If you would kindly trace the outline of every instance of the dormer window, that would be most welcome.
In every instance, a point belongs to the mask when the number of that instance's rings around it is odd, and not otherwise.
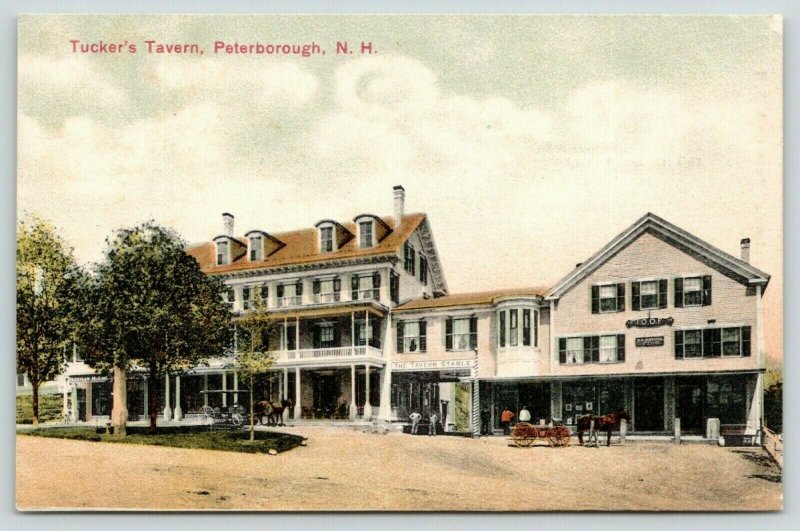
[[[250,261],[259,261],[263,259],[263,241],[262,236],[258,235],[257,236],[253,236],[249,239],[250,249]]]
[[[361,248],[367,248],[373,246],[373,221],[363,221],[359,223],[360,245]]]
[[[227,241],[218,241],[217,244],[217,265],[224,265],[228,264],[229,260],[229,245]]]
[[[334,228],[331,226],[324,226],[320,228],[320,247],[322,252],[332,252],[334,249]]]

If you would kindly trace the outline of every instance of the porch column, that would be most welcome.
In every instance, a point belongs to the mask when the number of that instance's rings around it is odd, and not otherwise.
[[[391,403],[392,371],[392,354],[395,347],[394,332],[390,315],[387,313],[383,325],[385,329],[382,334],[384,340],[381,346],[382,356],[385,362],[383,370],[381,374],[380,403],[378,419],[385,422],[389,422],[392,416]]]
[[[282,372],[278,372],[277,376],[278,382],[278,399],[281,403],[283,401],[285,396],[283,390],[283,384],[282,377],[283,379],[283,374]]]
[[[145,379],[143,383],[143,418],[149,418],[149,388],[148,381]]]
[[[673,430],[673,420],[675,417],[675,376],[665,377],[664,392],[664,430],[668,432]]]
[[[365,397],[364,412],[363,416],[365,420],[370,420],[372,416],[372,408],[370,402],[370,365],[365,364]]]
[[[355,347],[355,327],[354,316],[354,312],[351,312],[351,347]]]
[[[288,381],[288,368],[284,368],[283,371],[282,389],[283,395],[283,399],[285,400],[289,398]],[[282,418],[284,425],[289,415],[289,408],[285,408],[282,414]]]
[[[71,390],[71,394],[72,398],[71,407],[72,417],[74,421],[78,421],[78,399],[77,386],[72,384]]]
[[[172,411],[169,405],[170,403],[170,380],[169,375],[165,375],[165,405],[163,413],[164,419],[166,421],[170,421],[172,418]]]
[[[227,374],[226,372],[222,372],[222,405],[223,407],[227,407],[227,395],[228,394],[223,391],[227,391]]]
[[[354,363],[351,367],[351,395],[350,410],[349,415],[351,420],[355,419],[357,415],[356,392],[356,371]]]
[[[300,342],[300,325],[299,316],[296,317],[295,336],[295,349],[299,351],[301,349]],[[299,358],[299,354],[298,352],[298,356]]]
[[[208,393],[207,395],[208,387],[208,376],[206,373],[203,377],[203,390],[207,392],[203,394],[203,405],[207,407],[208,405]]]
[[[551,418],[556,419],[567,420],[562,418],[562,412],[563,408],[562,399],[562,381],[555,380],[550,382],[551,396]]]
[[[296,367],[295,370],[296,377],[295,386],[295,394],[294,415],[294,419],[301,419],[301,372],[299,367]]]
[[[238,372],[234,372],[233,375],[233,389],[234,391],[238,391]],[[233,395],[234,405],[238,405],[238,392]],[[253,391],[251,388],[250,392],[252,393]]]
[[[183,414],[182,409],[180,405],[180,376],[176,374],[175,381],[175,388],[176,392],[175,401],[174,416],[174,420],[178,421],[183,419]]]
[[[762,424],[761,414],[762,410],[763,390],[763,373],[758,373],[755,378],[751,377],[747,378],[745,387],[746,391],[746,403],[748,407],[747,425],[746,428],[748,434],[755,434]]]
[[[92,395],[92,384],[91,380],[86,383],[85,403],[86,405],[86,411],[85,420],[88,422],[92,420],[93,415],[93,411],[92,402],[93,404]]]

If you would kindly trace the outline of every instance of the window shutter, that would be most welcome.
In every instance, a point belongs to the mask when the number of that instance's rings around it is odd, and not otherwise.
[[[473,315],[470,319],[470,349],[477,349],[477,317]]]
[[[559,363],[564,364],[566,363],[566,338],[559,338]]]
[[[410,258],[410,247],[408,242],[404,242],[404,267],[408,272],[410,269],[410,264],[409,266]]]
[[[585,336],[583,339],[583,362],[586,363],[591,360],[592,336]]]
[[[265,307],[267,306],[267,302],[269,298],[269,289],[267,285],[262,285],[260,291],[261,295],[261,299]]]
[[[427,348],[427,324],[425,320],[419,321],[419,332],[420,330],[419,344],[420,352],[426,352]]]
[[[659,282],[659,302],[658,307],[661,309],[667,308],[668,290],[668,283],[666,279],[660,279]]]
[[[617,283],[617,312],[621,312],[625,310],[625,283]]]
[[[625,362],[625,334],[617,334],[617,361],[621,362]]]
[[[417,274],[416,273],[416,252],[415,250],[412,246],[410,249],[410,273],[413,275]]]
[[[451,351],[453,347],[453,339],[452,335],[453,331],[453,322],[451,317],[446,317],[445,338],[445,345],[447,351]]]
[[[751,354],[751,326],[745,326],[741,328],[742,348],[742,356],[749,357]]]
[[[314,295],[316,295],[320,293],[320,281],[318,280],[314,280],[313,282],[313,286],[312,290]]]
[[[337,277],[333,281],[333,291],[337,293],[341,291],[341,279]]]
[[[595,314],[599,313],[599,286],[591,286],[591,313]]]
[[[358,299],[358,276],[354,274],[354,275],[351,276],[351,297],[354,301]]]
[[[599,362],[599,336],[591,336],[591,361],[596,363]]]
[[[505,334],[506,326],[506,311],[504,310],[499,312],[499,347],[506,347],[506,332]]]
[[[632,302],[631,307],[634,312],[640,310],[640,282],[632,282],[631,285],[632,298]]]
[[[296,285],[296,296],[298,296],[298,297],[303,295],[303,285],[302,281],[298,281]]]
[[[704,306],[711,305],[712,299],[712,277],[709,275],[707,275],[702,278],[703,293],[702,291],[702,305]]]
[[[398,320],[397,325],[396,351],[399,353],[404,353],[404,322]]]
[[[674,306],[677,308],[683,308],[683,278],[674,278]]]
[[[533,345],[538,348],[538,327],[539,311],[534,311],[532,316],[533,320],[534,337],[533,341]]]
[[[675,353],[675,359],[683,359],[683,330],[675,330],[675,339],[674,343]]]
[[[373,288],[377,289],[380,288],[381,284],[381,277],[380,273],[376,271],[376,272],[373,273]]]
[[[711,356],[716,357],[721,357],[721,329],[717,328],[712,330],[712,345]]]
[[[279,298],[283,298],[284,294],[284,286],[281,284],[280,283],[277,287],[277,297]]]
[[[531,309],[523,309],[523,346],[531,346]]]

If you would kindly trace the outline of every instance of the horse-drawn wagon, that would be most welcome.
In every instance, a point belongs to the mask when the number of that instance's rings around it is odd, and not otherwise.
[[[511,428],[511,434],[512,440],[517,447],[531,447],[537,439],[541,439],[547,442],[551,447],[564,447],[570,444],[571,433],[570,429],[562,425],[561,421],[554,421],[547,425],[536,426],[527,422],[519,422]]]
[[[230,406],[213,407],[206,405],[202,406],[200,410],[200,418],[201,424],[213,427],[238,428],[244,425],[246,411],[244,407],[238,404],[234,404]],[[244,390],[229,390],[215,391],[200,391],[201,394],[225,394],[229,396],[239,393],[248,393]]]

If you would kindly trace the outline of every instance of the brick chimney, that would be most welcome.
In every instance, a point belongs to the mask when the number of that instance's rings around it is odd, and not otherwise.
[[[396,225],[399,226],[403,218],[404,214],[404,209],[405,191],[402,185],[397,185],[393,187],[394,195],[394,201],[395,217]]]
[[[750,258],[750,238],[745,238],[741,240],[741,260],[749,264]]]
[[[234,216],[231,214],[226,212],[222,214],[223,220],[223,232],[226,236],[233,237],[234,235]]]

